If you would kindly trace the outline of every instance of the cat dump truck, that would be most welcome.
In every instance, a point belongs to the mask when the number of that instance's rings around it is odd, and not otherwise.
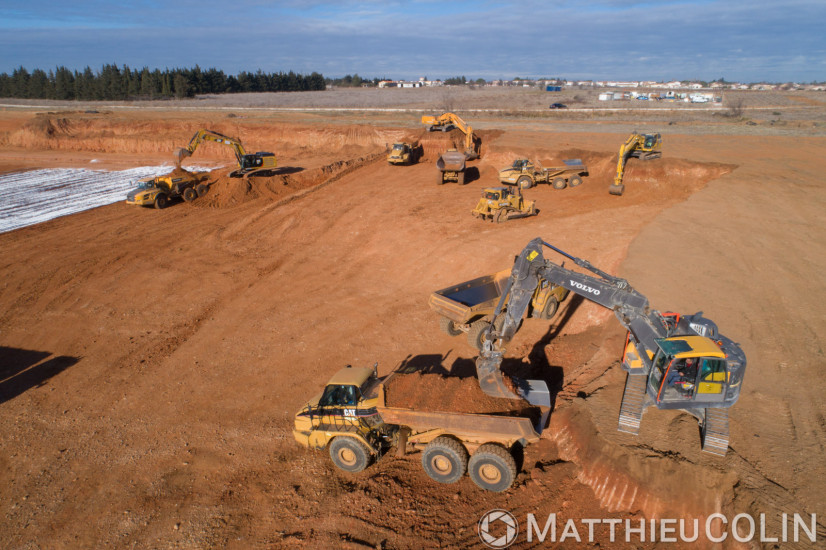
[[[465,154],[455,149],[450,149],[442,154],[437,161],[436,166],[439,171],[437,184],[441,185],[447,182],[456,182],[462,185],[466,184],[466,162],[467,158]]]
[[[440,316],[439,322],[441,330],[451,336],[466,334],[469,345],[478,350],[482,350],[485,336],[491,326],[495,309],[510,278],[511,270],[507,269],[496,273],[480,277],[439,290],[431,294],[428,301],[429,306]],[[541,281],[532,292],[531,296],[528,317],[550,320],[555,315],[560,304],[567,298],[569,291],[562,287]],[[500,315],[498,321],[500,325],[504,318]]]
[[[540,183],[550,184],[555,189],[563,189],[567,187],[576,187],[582,183],[582,177],[588,174],[587,168],[580,159],[569,159],[563,160],[564,167],[557,167],[543,168],[539,162],[534,163],[527,159],[516,159],[510,167],[500,170],[499,179],[501,183],[515,185],[522,189],[528,189]]]
[[[534,201],[524,200],[520,189],[511,187],[492,187],[483,189],[482,195],[475,208],[471,211],[474,216],[481,219],[499,223],[514,219],[529,217],[538,214]]]
[[[384,379],[380,379],[374,368],[344,368],[335,374],[321,393],[311,399],[295,415],[293,435],[300,445],[317,450],[327,449],[334,465],[345,472],[360,472],[395,447],[400,456],[412,451],[420,451],[422,465],[427,475],[441,484],[458,482],[467,472],[476,485],[485,490],[500,492],[510,488],[517,474],[517,466],[512,453],[513,446],[524,446],[538,441],[549,411],[550,398],[539,407],[540,414],[533,417],[458,413],[387,406],[387,389],[393,378],[405,373],[398,370]]]
[[[208,186],[206,182],[208,172],[198,172],[178,175],[171,175],[144,178],[138,181],[137,187],[127,194],[126,203],[143,206],[153,206],[157,209],[165,208],[171,200],[181,197],[188,202],[206,194],[208,190]]]
[[[415,163],[418,159],[420,155],[420,147],[416,144],[412,145],[404,142],[400,143],[394,143],[388,152],[387,159],[388,163],[392,165],[409,165]]]

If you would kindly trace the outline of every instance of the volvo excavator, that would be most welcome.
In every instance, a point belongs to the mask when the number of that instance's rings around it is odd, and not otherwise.
[[[739,345],[719,332],[715,323],[698,313],[691,315],[662,313],[649,307],[647,298],[631,287],[627,281],[598,269],[585,260],[572,256],[537,237],[527,245],[515,260],[510,276],[495,310],[476,367],[481,389],[490,396],[508,398],[523,398],[536,405],[550,405],[548,386],[542,381],[513,379],[507,384],[500,369],[504,350],[500,347],[515,333],[538,285],[547,283],[560,286],[613,311],[618,320],[628,331],[621,365],[627,374],[617,430],[637,435],[645,408],[653,405],[660,409],[680,409],[696,417],[702,429],[702,449],[724,457],[728,447],[728,409],[738,400],[746,368],[746,357]],[[593,275],[573,271],[544,258],[543,246],[557,252]],[[504,321],[496,322],[499,315],[504,315]]]
[[[230,177],[242,177],[246,178],[255,173],[266,170],[271,170],[277,167],[276,157],[270,152],[259,152],[248,154],[239,139],[229,137],[214,131],[206,129],[200,129],[191,139],[187,147],[176,149],[175,154],[178,164],[185,158],[191,156],[203,141],[209,141],[229,146],[233,149],[239,166],[230,173]]]
[[[626,164],[628,159],[632,157],[644,160],[651,160],[662,157],[662,138],[659,133],[653,134],[641,134],[634,131],[621,146],[619,151],[617,168],[615,178],[609,189],[609,194],[620,196],[624,193],[625,185],[622,183]]]
[[[445,132],[457,128],[465,134],[464,153],[468,160],[479,158],[478,143],[479,139],[474,135],[472,127],[465,122],[464,120],[454,113],[446,112],[439,116],[429,115],[424,115],[421,120],[427,127],[427,132],[438,130]]]

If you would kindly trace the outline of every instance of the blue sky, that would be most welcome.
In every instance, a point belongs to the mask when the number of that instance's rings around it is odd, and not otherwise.
[[[747,81],[825,81],[826,73],[826,0],[683,0],[640,1],[604,0],[581,2],[563,0],[510,2],[414,0],[403,1],[288,1],[238,0],[230,2],[134,0],[126,3],[97,0],[0,2],[0,72],[10,72],[18,66],[49,69],[62,64],[73,69],[112,63],[134,67],[215,67],[234,74],[242,70],[320,72],[329,77],[357,73],[362,76],[400,78],[467,76],[476,79],[553,76],[583,79],[725,79]]]

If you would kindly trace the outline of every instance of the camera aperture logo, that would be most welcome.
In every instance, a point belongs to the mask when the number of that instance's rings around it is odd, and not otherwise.
[[[517,538],[519,529],[517,520],[510,512],[499,509],[495,509],[484,514],[477,524],[477,532],[482,542],[490,548],[497,549],[503,549],[512,545]]]

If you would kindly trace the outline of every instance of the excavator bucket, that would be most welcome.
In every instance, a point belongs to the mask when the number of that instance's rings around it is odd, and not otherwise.
[[[184,148],[178,148],[173,152],[174,156],[177,160],[178,164],[185,158],[191,156],[191,152],[188,149]]]
[[[551,407],[550,393],[545,382],[538,380],[525,380],[510,376],[507,381],[499,368],[502,361],[502,353],[498,351],[491,351],[488,357],[484,357],[485,354],[478,356],[476,363],[477,375],[480,387],[485,394],[498,398],[517,399],[523,399],[533,405],[541,407]]]

